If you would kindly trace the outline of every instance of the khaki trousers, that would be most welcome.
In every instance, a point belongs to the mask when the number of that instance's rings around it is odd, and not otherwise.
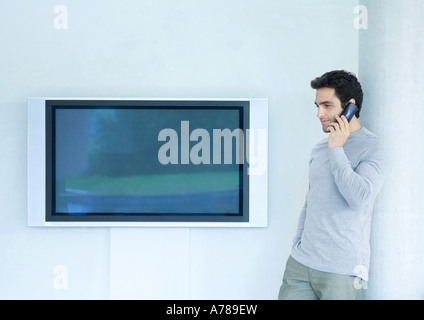
[[[362,300],[362,280],[353,276],[343,275],[319,271],[302,265],[290,256],[287,261],[282,283],[279,294],[279,300]]]

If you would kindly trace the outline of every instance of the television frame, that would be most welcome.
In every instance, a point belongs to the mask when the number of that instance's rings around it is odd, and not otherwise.
[[[243,181],[249,180],[245,186],[248,190],[248,198],[243,206],[248,209],[247,215],[248,219],[240,219],[236,222],[226,218],[215,221],[206,218],[193,219],[178,215],[161,218],[155,215],[143,219],[118,217],[104,221],[104,217],[99,219],[67,219],[49,219],[47,214],[52,192],[48,179],[51,179],[51,171],[47,164],[47,157],[51,156],[51,147],[47,133],[51,129],[48,125],[51,119],[47,118],[49,114],[49,108],[54,101],[63,104],[75,105],[87,102],[89,104],[101,103],[105,105],[113,105],[120,103],[129,105],[154,103],[155,107],[169,107],[170,104],[195,106],[198,101],[202,105],[237,105],[237,103],[248,104],[248,114],[246,118],[249,124],[243,124],[250,130],[262,130],[267,140],[268,124],[268,99],[186,99],[138,98],[55,98],[39,97],[27,99],[27,171],[28,181],[27,188],[28,226],[103,226],[107,227],[122,226],[161,227],[267,227],[267,155],[265,155],[266,162],[261,164],[264,170],[259,174],[250,175],[246,173],[249,163],[243,162]],[[251,147],[247,149],[251,153],[255,152],[254,142],[251,138],[250,143]],[[266,154],[269,147],[266,146]]]

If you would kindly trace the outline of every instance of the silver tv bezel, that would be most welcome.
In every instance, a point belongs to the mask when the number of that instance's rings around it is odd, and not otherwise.
[[[268,167],[268,144],[268,99],[183,99],[143,98],[78,98],[36,97],[27,99],[27,200],[28,226],[91,227],[182,227],[267,227]],[[46,100],[139,100],[148,101],[152,100],[183,101],[249,101],[249,129],[256,133],[260,131],[266,140],[261,150],[265,149],[267,154],[261,154],[261,170],[249,175],[249,222],[213,222],[173,221],[46,221]],[[255,144],[258,140],[250,139],[250,147],[245,149],[251,159],[257,158]]]

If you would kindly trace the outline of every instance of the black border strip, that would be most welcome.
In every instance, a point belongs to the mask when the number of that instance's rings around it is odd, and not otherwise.
[[[239,175],[243,185],[242,195],[242,202],[240,206],[241,215],[209,214],[168,214],[164,215],[158,214],[111,214],[95,215],[91,214],[87,215],[62,215],[54,213],[55,203],[55,183],[54,179],[55,165],[55,154],[54,150],[55,142],[55,124],[54,122],[56,109],[67,109],[72,108],[76,109],[97,108],[135,108],[189,109],[194,108],[219,109],[234,108],[241,109],[239,122],[245,135],[250,123],[250,101],[228,100],[74,100],[71,99],[67,100],[46,100],[45,104],[46,106],[46,221],[99,222],[224,222],[249,222],[249,186],[248,163],[244,158],[242,173]],[[244,153],[247,151],[245,146]]]

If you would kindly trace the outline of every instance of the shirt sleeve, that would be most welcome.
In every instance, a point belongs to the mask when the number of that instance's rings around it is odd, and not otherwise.
[[[343,147],[335,147],[328,150],[330,159],[331,169],[334,179],[339,191],[346,201],[351,209],[359,209],[367,205],[374,200],[380,190],[384,180],[385,174],[384,158],[382,149],[379,144],[375,144],[366,154],[355,169],[353,169],[347,157]]]

